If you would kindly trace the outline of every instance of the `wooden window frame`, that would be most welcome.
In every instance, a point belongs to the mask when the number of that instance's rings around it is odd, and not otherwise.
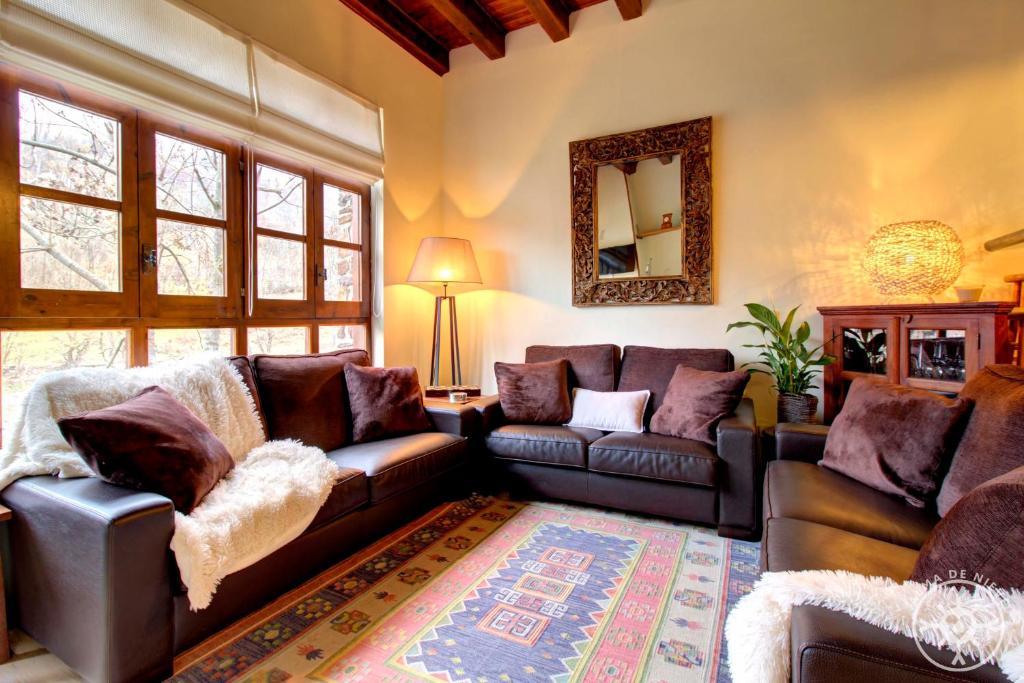
[[[135,109],[46,78],[15,71],[6,66],[0,70],[0,223],[0,317],[49,317],[53,316],[100,317],[139,316],[138,206],[137,113]],[[24,91],[117,120],[120,125],[119,200],[109,200],[20,182],[19,91]],[[22,195],[117,211],[120,215],[120,243],[121,292],[111,292],[26,288],[21,287],[20,206]]]
[[[372,356],[372,333],[371,186],[275,155],[247,149],[241,142],[182,125],[9,65],[0,65],[0,222],[0,331],[126,330],[128,334],[127,362],[132,367],[149,365],[149,329],[227,328],[234,331],[232,355],[248,355],[248,329],[260,327],[306,327],[309,353],[319,353],[320,326],[361,326],[365,329],[366,352]],[[22,194],[121,211],[121,293],[20,288],[20,199]],[[22,90],[116,119],[121,127],[120,202],[47,188],[21,184],[18,92]],[[257,162],[304,177],[305,185],[305,300],[258,299],[256,281],[258,262],[256,236],[260,234],[298,241],[301,236],[255,227],[255,175]],[[142,244],[156,245],[156,220],[162,218],[226,229],[225,297],[158,295],[156,269],[144,269]],[[160,133],[225,152],[225,220],[211,219],[156,208],[156,133]],[[315,275],[323,270],[325,245],[360,251],[360,301],[325,302],[323,281]],[[360,245],[324,238],[323,187],[325,183],[359,195]]]
[[[336,176],[318,172],[314,178],[315,186],[314,191],[316,258],[315,266],[317,275],[315,310],[317,318],[370,318],[370,295],[372,286],[370,248],[370,192],[368,186],[347,181]],[[358,301],[327,301],[325,289],[325,250],[327,246],[356,251],[360,254],[360,296]],[[359,220],[360,243],[351,243],[327,238],[324,222],[324,185],[330,185],[359,197]]]
[[[248,274],[250,281],[248,288],[250,317],[257,318],[285,319],[292,318],[315,318],[315,241],[313,188],[314,184],[314,174],[311,168],[264,152],[254,151],[251,156],[249,211],[249,242],[248,254],[252,265]],[[304,233],[300,235],[277,230],[259,227],[257,216],[258,191],[256,187],[257,169],[259,164],[304,178]],[[304,244],[305,256],[303,275],[305,297],[300,300],[272,299],[258,297],[259,259],[258,239],[260,235]]]
[[[239,318],[243,313],[244,225],[242,146],[226,138],[196,130],[189,126],[172,124],[147,116],[140,116],[139,154],[141,173],[139,186],[140,230],[139,238],[143,260],[141,268],[141,310],[144,317],[198,318],[202,317]],[[145,264],[145,258],[149,249],[158,249],[157,224],[161,219],[225,230],[225,295],[220,297],[158,294],[158,267]],[[157,208],[156,134],[161,134],[222,152],[225,163],[225,219],[217,219]]]

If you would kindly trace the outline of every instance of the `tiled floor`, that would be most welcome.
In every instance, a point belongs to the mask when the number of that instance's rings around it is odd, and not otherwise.
[[[11,631],[11,640],[13,656],[7,663],[0,665],[0,683],[76,683],[82,680],[62,662],[29,637],[19,631]]]

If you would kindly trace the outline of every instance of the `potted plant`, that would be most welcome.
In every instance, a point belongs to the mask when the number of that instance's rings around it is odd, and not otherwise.
[[[821,372],[821,368],[835,362],[835,358],[822,352],[823,344],[809,350],[806,343],[810,336],[810,325],[805,321],[793,330],[794,319],[799,306],[792,308],[781,322],[779,312],[759,304],[749,302],[745,307],[753,320],[735,322],[728,325],[727,332],[735,328],[752,327],[759,330],[763,337],[762,344],[743,344],[747,348],[761,349],[758,355],[760,360],[742,365],[750,371],[767,374],[773,377],[778,395],[778,422],[814,422],[816,416],[818,399],[809,393],[813,378]],[[749,367],[760,364],[768,369]]]

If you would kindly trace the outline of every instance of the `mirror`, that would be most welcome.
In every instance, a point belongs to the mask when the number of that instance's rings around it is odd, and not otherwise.
[[[572,192],[573,305],[577,306],[678,303],[712,304],[711,217],[711,117],[573,142],[569,145]]]
[[[597,165],[597,194],[596,209],[598,240],[598,275],[599,279],[682,276],[682,226],[681,221],[682,191],[680,154],[667,154],[652,158]]]

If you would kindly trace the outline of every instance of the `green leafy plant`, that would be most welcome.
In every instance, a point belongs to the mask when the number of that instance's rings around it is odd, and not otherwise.
[[[728,325],[727,332],[735,328],[753,327],[762,333],[763,341],[758,344],[743,344],[745,348],[760,349],[758,361],[742,365],[750,371],[769,375],[774,378],[776,390],[781,394],[808,394],[813,378],[821,372],[821,368],[835,362],[835,357],[822,353],[823,344],[808,350],[807,343],[811,333],[809,324],[805,321],[793,331],[794,319],[799,306],[789,311],[784,320],[780,321],[779,312],[760,304],[748,303],[745,307],[753,320],[734,322]],[[750,367],[760,365],[768,368]]]

